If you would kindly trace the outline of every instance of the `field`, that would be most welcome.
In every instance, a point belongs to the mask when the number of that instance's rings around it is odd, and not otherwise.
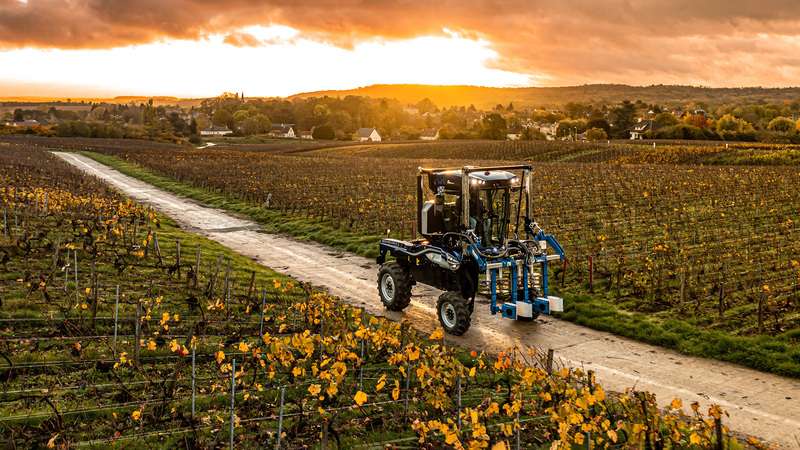
[[[4,209],[0,261],[4,268],[0,284],[0,375],[3,385],[0,407],[0,433],[8,447],[218,448],[233,443],[240,448],[272,447],[301,448],[318,445],[329,448],[373,448],[411,444],[429,448],[510,448],[514,441],[527,448],[569,448],[574,444],[635,448],[646,444],[668,448],[709,447],[722,439],[728,448],[759,447],[757,441],[740,442],[723,426],[724,412],[713,406],[706,415],[691,406],[689,416],[678,412],[681,403],[676,399],[669,411],[659,411],[652,396],[643,392],[605,393],[589,373],[552,367],[539,355],[510,351],[496,355],[470,353],[446,346],[441,333],[422,337],[409,326],[375,318],[246,260],[211,242],[177,229],[169,220],[123,198],[41,150],[16,144],[0,147],[0,205]]]
[[[196,150],[139,147],[48,142],[52,145],[104,153],[96,157],[173,191],[254,217],[272,228],[368,255],[375,254],[377,237],[384,234],[407,238],[414,236],[414,203],[413,180],[417,166],[479,164],[521,159],[546,161],[535,164],[537,195],[535,209],[537,220],[566,246],[567,265],[555,268],[556,288],[569,297],[565,319],[697,355],[714,357],[781,374],[800,376],[800,303],[800,243],[797,225],[800,169],[788,164],[769,166],[722,164],[748,154],[769,155],[798,150],[786,147],[742,144],[662,145],[625,144],[507,143],[459,143],[363,145],[285,154],[212,149]],[[715,156],[716,165],[667,163],[661,153],[674,154],[679,161],[694,161],[698,154]],[[602,163],[554,162],[565,158],[573,162],[590,152]],[[619,164],[622,152],[640,164]],[[457,159],[472,154],[493,159]],[[120,158],[139,165],[120,167]],[[645,318],[647,327],[630,317]],[[160,180],[148,170],[174,181]]]
[[[606,141],[599,142],[485,141],[439,141],[424,143],[401,143],[365,144],[338,148],[332,151],[317,151],[312,153],[323,155],[336,154],[340,155],[387,158],[432,159],[454,159],[509,160],[543,162],[600,163],[630,164],[733,165],[790,165],[800,163],[800,145],[777,145],[758,143],[725,143],[710,141]]]

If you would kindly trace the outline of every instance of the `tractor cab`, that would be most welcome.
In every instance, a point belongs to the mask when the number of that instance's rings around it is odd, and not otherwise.
[[[519,177],[511,172],[503,170],[486,170],[465,174],[460,170],[449,170],[427,173],[427,181],[429,198],[423,202],[419,215],[420,234],[430,239],[436,239],[446,233],[456,233],[473,229],[483,248],[501,248],[505,243],[510,226],[511,202],[513,194],[520,192],[522,188]],[[463,194],[464,187],[468,192],[468,196]],[[468,197],[466,209],[464,197]],[[466,175],[467,183],[463,183]]]
[[[432,169],[420,168],[417,175],[417,231],[422,238],[408,241],[387,238],[380,241],[378,262],[381,266],[378,276],[378,291],[385,308],[399,312],[410,304],[412,285],[423,283],[444,291],[437,303],[438,318],[446,332],[456,335],[462,335],[469,327],[476,297],[480,291],[489,297],[491,314],[501,313],[503,317],[519,320],[531,320],[538,315],[563,310],[562,298],[548,296],[548,262],[564,259],[564,252],[555,237],[546,233],[533,221],[531,197],[532,168],[529,164],[493,167],[472,167]]]

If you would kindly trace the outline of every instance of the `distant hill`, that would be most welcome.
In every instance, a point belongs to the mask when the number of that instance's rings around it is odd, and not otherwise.
[[[30,96],[0,96],[0,103],[27,105],[31,106],[70,103],[70,104],[87,103],[109,103],[114,104],[145,103],[152,98],[156,106],[169,105],[177,105],[185,107],[193,106],[197,106],[201,103],[202,99],[185,99],[169,96],[117,96],[112,98],[94,97],[52,97]]]
[[[690,102],[702,102],[712,105],[724,103],[777,103],[800,101],[800,87],[782,88],[764,88],[758,87],[736,88],[716,88],[670,85],[634,86],[611,84],[602,84],[561,87],[542,87],[502,88],[471,86],[401,85],[374,85],[347,90],[318,91],[296,94],[289,98],[303,98],[327,96],[342,97],[349,95],[364,96],[376,98],[393,98],[405,104],[413,104],[425,98],[429,98],[438,106],[467,106],[472,104],[481,109],[493,108],[498,103],[505,105],[512,101],[515,106],[539,107],[544,106],[558,106],[570,102],[616,103],[626,99],[633,101],[640,100],[646,103],[656,103],[664,105],[680,105]]]

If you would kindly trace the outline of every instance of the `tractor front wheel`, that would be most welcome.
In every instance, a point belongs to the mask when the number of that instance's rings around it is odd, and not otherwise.
[[[471,321],[471,314],[468,300],[463,298],[460,292],[452,291],[448,291],[440,295],[437,304],[437,309],[439,320],[442,326],[447,333],[458,336],[462,335],[469,329]]]
[[[391,261],[383,264],[380,269],[378,277],[378,289],[381,300],[385,307],[391,311],[401,311],[410,304],[411,294],[411,290],[414,283],[413,278],[409,270],[395,261]]]

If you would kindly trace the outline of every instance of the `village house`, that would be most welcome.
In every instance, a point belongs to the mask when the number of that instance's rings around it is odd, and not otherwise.
[[[524,125],[521,126],[516,123],[508,128],[506,135],[507,140],[515,141],[520,140],[522,136],[522,132]]]
[[[424,129],[420,134],[420,139],[423,140],[429,141],[434,140],[438,140],[440,137],[439,133],[439,129],[433,128],[427,128],[429,129]]]
[[[7,124],[14,127],[31,127],[40,125],[40,122],[36,120],[32,119],[27,119],[29,120],[10,122]]]
[[[271,130],[269,134],[274,137],[281,138],[291,138],[293,139],[297,137],[294,128],[294,124],[282,124],[274,124],[271,126]]]
[[[557,133],[558,123],[542,123],[538,125],[538,130],[543,133],[547,141],[552,141],[556,139]]]
[[[224,136],[234,133],[226,126],[211,126],[207,128],[200,131],[200,136]]]
[[[300,139],[307,140],[313,140],[313,130],[302,130],[304,131],[300,131],[299,135]]]
[[[363,142],[381,142],[381,137],[376,128],[359,128],[356,133],[356,140]]]
[[[647,132],[653,129],[653,120],[641,120],[636,124],[633,127],[630,131],[630,140],[641,140]]]

